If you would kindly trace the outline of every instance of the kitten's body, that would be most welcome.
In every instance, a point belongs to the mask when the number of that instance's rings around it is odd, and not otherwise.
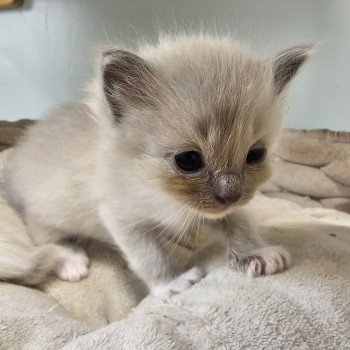
[[[46,273],[54,271],[63,279],[76,280],[86,275],[88,260],[82,250],[57,244],[61,240],[72,235],[95,238],[116,244],[124,254],[132,269],[141,276],[154,292],[164,297],[181,292],[199,280],[204,272],[198,267],[189,269],[196,259],[187,260],[173,254],[173,243],[181,242],[186,246],[200,235],[203,244],[196,252],[215,242],[228,244],[231,265],[253,276],[278,272],[289,264],[289,255],[279,247],[264,248],[257,242],[249,220],[241,210],[232,206],[232,193],[239,192],[236,204],[244,204],[251,198],[257,186],[267,178],[269,171],[267,160],[252,166],[245,165],[247,153],[254,144],[262,145],[269,150],[279,130],[282,101],[282,90],[307,55],[307,48],[300,48],[294,58],[304,56],[295,68],[279,78],[276,70],[289,63],[288,58],[278,67],[278,61],[259,60],[253,58],[236,44],[226,39],[222,40],[206,37],[190,37],[167,41],[154,48],[146,48],[139,53],[142,58],[124,51],[110,50],[104,53],[100,80],[96,81],[87,102],[61,108],[44,120],[31,127],[10,155],[5,168],[5,188],[8,200],[19,212],[35,245],[41,248],[22,248],[19,254],[28,254],[28,268],[23,267],[16,272],[16,262],[7,257],[2,241],[10,236],[0,235],[0,278],[37,283]],[[174,165],[173,155],[189,149],[200,149],[205,162],[201,171],[185,174]],[[228,191],[230,195],[230,205],[226,205]]]

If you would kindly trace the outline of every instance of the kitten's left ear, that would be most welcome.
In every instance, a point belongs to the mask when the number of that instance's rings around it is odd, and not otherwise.
[[[303,46],[299,46],[288,49],[278,54],[275,60],[273,65],[274,73],[274,79],[276,86],[276,91],[279,95],[285,88],[294,76],[295,76],[299,69],[309,56],[311,53],[313,47],[310,45]]]
[[[114,49],[110,49],[102,52],[101,63],[101,74],[103,91],[107,102],[114,116],[119,119],[127,106],[137,106],[146,104],[150,105],[153,103],[155,95],[155,85],[154,72],[150,64],[137,55],[124,50]]]

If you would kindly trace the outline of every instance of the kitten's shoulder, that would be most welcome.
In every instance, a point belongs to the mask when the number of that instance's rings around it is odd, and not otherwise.
[[[89,153],[89,148],[92,152],[93,144],[92,139],[96,139],[97,127],[89,107],[82,103],[70,104],[58,108],[42,119],[38,120],[26,130],[12,151],[8,161],[9,167],[16,169],[17,166],[25,166],[42,164],[46,166],[50,165],[67,164],[75,159],[76,161],[85,154]]]
[[[68,144],[88,135],[95,130],[96,123],[88,106],[82,103],[74,103],[64,105],[55,109],[44,117],[35,121],[35,123],[28,128],[18,142],[16,149],[24,147],[29,147],[29,144],[41,145],[45,144],[46,148],[57,142],[61,144]]]
[[[70,128],[76,128],[83,129],[93,124],[94,122],[93,114],[89,107],[84,103],[69,103],[56,108],[50,113],[38,120],[36,122],[30,129],[40,128],[38,129],[44,128],[59,127],[63,128],[67,130]]]

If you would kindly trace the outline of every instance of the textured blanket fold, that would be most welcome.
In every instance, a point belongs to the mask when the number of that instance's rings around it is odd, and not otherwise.
[[[280,137],[280,141],[274,151],[275,155],[273,163],[273,175],[270,181],[263,187],[262,191],[269,196],[287,199],[295,202],[305,207],[321,207],[332,208],[350,213],[350,133],[344,132],[335,132],[327,130],[299,130],[285,129]]]

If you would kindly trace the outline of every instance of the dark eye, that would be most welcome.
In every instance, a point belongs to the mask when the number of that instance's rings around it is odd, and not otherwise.
[[[175,160],[178,167],[184,171],[189,172],[193,172],[199,170],[203,165],[202,158],[198,151],[186,151],[175,155]]]
[[[250,165],[262,163],[264,161],[266,153],[266,149],[262,147],[258,147],[260,148],[251,149],[248,153],[246,159],[246,163]]]

